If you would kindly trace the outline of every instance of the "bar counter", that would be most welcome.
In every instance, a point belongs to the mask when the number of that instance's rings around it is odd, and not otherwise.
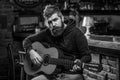
[[[119,41],[120,37],[108,36],[103,36],[93,35],[96,37],[92,38],[94,37],[91,38],[91,36],[88,40],[87,38],[88,44],[91,50],[96,51],[102,54],[104,54],[110,56],[114,56],[120,58],[120,42]]]
[[[104,41],[98,40],[88,39],[88,42],[89,46],[99,47],[103,48],[107,48],[111,49],[120,50],[120,42],[116,42]]]

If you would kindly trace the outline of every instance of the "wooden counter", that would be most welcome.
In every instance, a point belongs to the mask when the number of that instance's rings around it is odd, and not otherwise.
[[[109,41],[105,41],[92,39],[88,38],[90,39],[86,39],[88,40],[88,44],[91,50],[94,51],[95,51],[101,54],[112,56],[119,57],[120,59],[120,42]],[[104,38],[105,38],[105,37],[104,36]],[[114,40],[114,37],[113,38]]]

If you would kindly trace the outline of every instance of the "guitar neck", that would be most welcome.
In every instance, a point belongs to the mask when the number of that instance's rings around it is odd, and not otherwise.
[[[50,64],[61,65],[67,67],[68,69],[73,67],[74,63],[74,61],[63,59],[50,58],[48,63]]]
[[[51,64],[58,65],[67,66],[68,68],[72,68],[74,65],[75,64],[74,61],[63,59],[50,58],[48,63]],[[86,63],[82,63],[82,64],[82,68],[83,68],[89,65]],[[79,66],[81,65],[80,63],[79,63],[76,64]]]

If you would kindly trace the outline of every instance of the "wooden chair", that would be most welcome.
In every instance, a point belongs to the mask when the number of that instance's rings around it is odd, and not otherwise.
[[[34,76],[31,76],[25,73],[24,68],[24,62],[23,64],[24,55],[27,53],[24,51],[18,51],[19,57],[20,57],[20,61],[18,63],[21,67],[21,80],[29,80]]]
[[[18,63],[20,65],[21,69],[20,77],[21,79],[19,80],[26,80],[25,77],[26,73],[25,75],[24,68],[23,57],[26,53],[23,51],[18,51],[19,57],[20,59]]]

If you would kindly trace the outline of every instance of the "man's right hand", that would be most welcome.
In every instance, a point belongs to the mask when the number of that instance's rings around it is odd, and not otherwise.
[[[40,64],[42,64],[40,63],[44,60],[42,58],[35,50],[31,49],[29,53],[30,54],[30,58],[33,63],[37,65]]]

